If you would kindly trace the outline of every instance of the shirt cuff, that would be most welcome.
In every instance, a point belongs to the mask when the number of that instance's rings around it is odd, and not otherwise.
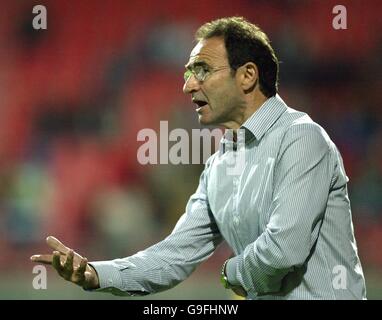
[[[237,278],[237,271],[236,273],[238,258],[240,257],[236,256],[228,260],[226,264],[226,273],[227,279],[229,283],[230,284],[234,286],[241,286],[241,285]]]
[[[93,291],[110,292],[114,293],[115,289],[119,291],[123,291],[123,282],[121,277],[120,270],[106,261],[101,261],[97,262],[88,262],[96,271],[98,276],[99,284],[100,288]]]

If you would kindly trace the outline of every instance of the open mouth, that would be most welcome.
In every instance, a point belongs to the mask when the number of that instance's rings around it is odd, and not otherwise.
[[[201,108],[206,105],[207,105],[207,102],[206,101],[198,100],[193,100],[193,104],[194,102],[197,106],[197,110]]]

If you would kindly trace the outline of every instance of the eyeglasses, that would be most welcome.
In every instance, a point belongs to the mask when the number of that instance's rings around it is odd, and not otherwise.
[[[192,75],[194,75],[197,81],[202,82],[204,82],[208,76],[218,71],[219,71],[223,70],[231,67],[227,66],[224,66],[217,68],[211,70],[208,66],[204,65],[198,65],[191,67],[187,68],[187,69],[184,74],[184,80],[187,82],[191,76]]]

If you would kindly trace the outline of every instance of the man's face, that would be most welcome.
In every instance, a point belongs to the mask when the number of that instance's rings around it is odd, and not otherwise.
[[[197,75],[188,72],[183,89],[184,93],[189,93],[196,106],[196,111],[199,116],[199,122],[204,125],[222,125],[230,127],[230,123],[234,121],[240,111],[239,107],[242,102],[240,92],[234,76],[232,76],[224,43],[224,39],[215,37],[216,38],[204,39],[199,41],[190,54],[190,58],[186,66],[186,70],[194,70]],[[204,80],[197,79],[197,77],[201,78],[205,75]]]

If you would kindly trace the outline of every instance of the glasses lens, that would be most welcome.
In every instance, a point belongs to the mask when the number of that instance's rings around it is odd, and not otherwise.
[[[186,70],[184,74],[184,80],[186,81],[192,76],[190,75],[194,75],[197,81],[204,81],[208,73],[208,70],[201,66],[196,66],[191,69]]]
[[[186,70],[184,74],[184,80],[187,81],[191,76],[193,72],[190,70]]]

